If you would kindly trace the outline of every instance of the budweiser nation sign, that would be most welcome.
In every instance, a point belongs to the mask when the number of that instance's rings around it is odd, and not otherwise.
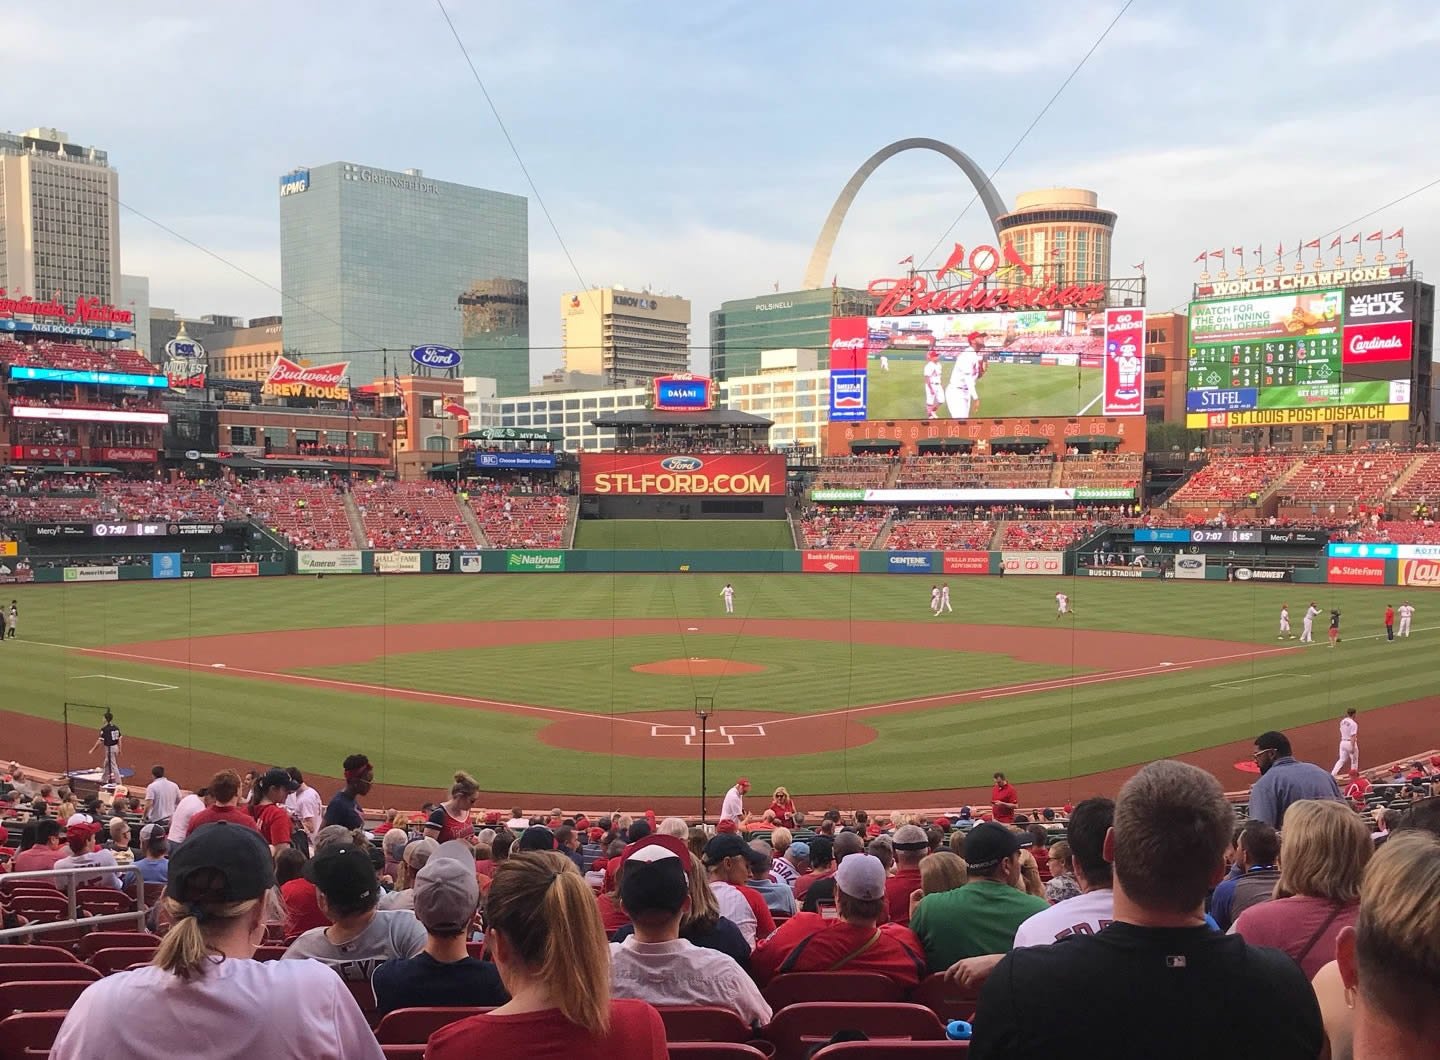
[[[990,245],[976,245],[967,255],[963,244],[956,243],[947,261],[936,273],[937,284],[948,273],[965,273],[969,280],[951,288],[932,288],[930,282],[922,275],[871,280],[867,290],[881,299],[874,313],[878,316],[900,316],[921,313],[957,313],[1005,310],[1053,310],[1092,307],[1103,303],[1107,292],[1105,284],[1064,284],[1045,280],[1033,285],[1034,267],[1024,262],[1008,242],[1001,251]]]
[[[262,393],[268,396],[293,397],[339,400],[349,400],[350,388],[347,377],[349,361],[316,366],[303,366],[281,355],[276,360],[262,386]]]

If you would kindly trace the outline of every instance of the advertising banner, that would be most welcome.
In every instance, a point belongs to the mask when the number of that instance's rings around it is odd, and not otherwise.
[[[158,459],[158,453],[155,449],[124,447],[103,447],[97,450],[99,462],[153,462]]]
[[[1089,567],[1082,569],[1085,575],[1091,577],[1126,579],[1138,579],[1159,576],[1159,571],[1150,569],[1135,567]]]
[[[1338,335],[1342,322],[1343,293],[1339,288],[1226,300],[1192,303],[1189,325],[1191,345],[1235,343],[1255,340]]]
[[[1102,382],[1102,411],[1108,415],[1143,415],[1145,314],[1143,309],[1123,308],[1105,310],[1105,354]]]
[[[810,494],[810,500],[817,502],[863,502],[866,498],[866,489],[857,489],[832,488],[812,490]]]
[[[1410,321],[1414,319],[1415,308],[1414,301],[1418,290],[1413,282],[1398,282],[1386,284],[1374,284],[1361,287],[1348,287],[1345,292],[1344,320],[1347,326],[1354,324]]]
[[[1388,559],[1402,558],[1399,545],[1391,543],[1357,543],[1335,542],[1327,545],[1327,556],[1339,558],[1365,558]],[[1408,556],[1407,558],[1422,558],[1415,556]]]
[[[63,582],[86,582],[119,581],[119,566],[110,565],[108,566],[86,566],[64,567],[63,572]]]
[[[988,551],[946,551],[943,556],[942,572],[946,574],[967,575],[981,575],[990,573],[990,555]]]
[[[549,452],[476,452],[475,457],[475,466],[479,469],[554,469],[557,465],[556,454]]]
[[[375,552],[372,559],[374,572],[384,574],[420,573],[422,569],[420,552],[391,551],[389,552]]]
[[[164,345],[165,360],[164,365],[168,386],[178,390],[200,388],[205,386],[208,363],[207,352],[201,343],[185,334],[183,324],[178,334]]]
[[[1266,530],[1262,532],[1262,541],[1267,544],[1283,544],[1321,546],[1326,544],[1330,538],[1328,532],[1323,530]]]
[[[433,556],[433,571],[436,573],[448,573],[452,571],[452,555],[448,552],[436,552]]]
[[[23,559],[16,562],[0,562],[0,584],[19,584],[32,583],[34,579],[33,570],[28,562]]]
[[[1409,559],[1399,562],[1399,584],[1420,587],[1440,587],[1440,560],[1428,559]]]
[[[182,574],[181,559],[181,554],[177,552],[159,552],[151,554],[152,579],[157,580],[180,578]]]
[[[162,389],[168,386],[166,376],[130,373],[69,369],[42,368],[14,365],[8,369],[11,380],[39,381],[106,386],[117,386]]]
[[[1192,535],[1190,530],[1179,528],[1140,528],[1135,531],[1133,540],[1137,543],[1148,542],[1187,543],[1191,541]]]
[[[459,558],[458,569],[461,574],[477,574],[482,572],[482,553],[460,553]]]
[[[1347,366],[1391,362],[1407,363],[1411,360],[1414,325],[1412,321],[1391,321],[1387,322],[1365,322],[1353,324],[1347,323],[1344,329],[1342,363]]]
[[[809,550],[801,552],[801,572],[820,573],[858,573],[860,566],[859,550]]]
[[[244,577],[259,577],[259,564],[254,562],[219,562],[210,564],[210,577],[215,578]]]
[[[315,366],[303,366],[282,355],[277,357],[261,387],[262,394],[269,396],[315,398],[345,401],[351,397],[348,379],[349,361]]]
[[[511,550],[506,553],[506,572],[563,572],[566,568],[566,553],[562,550]]]
[[[1326,574],[1328,582],[1343,584],[1384,585],[1385,561],[1380,559],[1347,559],[1327,558]]]
[[[932,572],[932,556],[931,552],[915,551],[892,551],[887,554],[887,572],[891,573],[928,574]]]
[[[1180,579],[1204,580],[1206,571],[1206,559],[1203,555],[1187,554],[1179,554],[1174,557],[1174,578]]]
[[[1024,551],[1003,551],[1001,555],[1004,575],[1062,575],[1064,571],[1064,552]]]
[[[89,460],[89,450],[83,447],[68,445],[17,445],[12,447],[12,459],[24,461],[42,461],[55,464],[82,463]]]
[[[0,541],[0,557],[13,557],[18,555],[18,542],[11,540]]]
[[[46,524],[33,524],[26,527],[26,536],[33,540],[65,540],[91,537],[93,528],[91,524],[77,523],[50,523]]]
[[[1187,413],[1186,426],[1192,429],[1216,429],[1243,426],[1277,426],[1353,422],[1399,422],[1409,419],[1409,381],[1398,381],[1404,384],[1405,403],[1374,403],[1370,404],[1321,406],[1310,408],[1273,409],[1233,412]]]
[[[832,368],[829,377],[830,390],[829,417],[831,421],[860,420],[866,419],[867,403],[867,372],[862,370],[838,369]]]
[[[681,412],[706,410],[714,406],[714,389],[711,378],[685,373],[659,377],[653,380],[653,405],[656,410]]]
[[[1292,571],[1288,569],[1278,569],[1268,568],[1264,569],[1241,566],[1230,570],[1234,581],[1287,582],[1292,580]]]
[[[297,553],[297,573],[321,573],[358,574],[363,572],[363,554],[357,550],[329,550],[327,551],[301,551]]]
[[[755,496],[763,495],[782,496],[786,493],[786,464],[783,456],[770,454],[707,454],[702,456],[631,453],[581,453],[581,494],[674,496],[683,495]]]
[[[1080,502],[1120,500],[1133,500],[1136,496],[1136,489],[1132,487],[1074,487],[1074,501]]]

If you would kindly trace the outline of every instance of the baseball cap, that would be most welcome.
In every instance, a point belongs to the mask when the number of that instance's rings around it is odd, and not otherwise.
[[[517,851],[521,852],[536,851],[552,851],[556,849],[556,838],[554,834],[547,826],[529,826],[522,834],[516,846]]]
[[[951,820],[946,816],[943,815],[935,818],[932,823],[935,827],[943,831],[948,830],[951,826]]]
[[[903,825],[894,832],[893,845],[896,850],[912,850],[927,849],[929,845],[927,835],[923,829],[915,825]]]
[[[709,840],[705,848],[703,860],[707,866],[714,866],[731,856],[745,856],[749,850],[748,846],[738,835],[730,834],[718,834]]]
[[[810,854],[810,846],[801,840],[800,842],[792,842],[789,848],[789,852],[796,858],[808,858]]]
[[[299,786],[285,769],[276,767],[268,770],[258,778],[255,784],[256,789],[262,791],[269,788],[278,786],[283,787],[288,792],[295,792]]]
[[[376,872],[367,852],[353,845],[341,844],[325,848],[306,865],[304,874],[329,901],[345,906],[361,903],[373,897],[378,887]]]
[[[738,835],[739,831],[739,827],[736,821],[732,819],[721,819],[716,826],[717,833],[722,834],[727,834]]]
[[[224,821],[204,825],[190,833],[169,859],[167,885],[169,894],[178,901],[239,902],[260,897],[275,884],[271,849],[257,830]]]
[[[415,878],[413,906],[415,916],[429,932],[439,935],[454,935],[463,933],[470,924],[479,902],[479,889],[474,859],[467,847],[456,839],[438,846]]]
[[[69,817],[66,821],[66,826],[67,830],[78,825],[87,825],[94,824],[93,818],[86,814],[77,812]],[[98,824],[95,829],[98,831]]]
[[[439,848],[437,841],[427,837],[410,841],[405,848],[402,857],[402,861],[411,868],[417,870],[423,867]]]
[[[633,917],[649,912],[659,912],[672,915],[681,909],[689,895],[689,880],[687,874],[689,851],[678,838],[665,835],[651,835],[630,846],[622,857],[623,871],[620,888],[621,905]]]
[[[140,840],[142,844],[147,843],[159,833],[162,837],[168,834],[167,828],[158,823],[152,823],[142,826],[140,833]]]
[[[72,839],[84,838],[97,834],[100,830],[100,826],[96,824],[77,823],[68,825],[66,829],[66,836],[67,840]]]
[[[999,864],[1002,860],[1015,854],[1020,848],[1019,838],[1006,826],[991,821],[974,826],[966,836],[964,844],[964,858],[970,870],[988,870]]]
[[[590,827],[587,833],[589,840],[593,843],[598,843],[603,839],[605,834],[604,830],[598,827]]]
[[[873,855],[863,854],[852,854],[843,859],[836,870],[835,879],[837,888],[850,897],[862,900],[872,900],[884,897],[887,877],[883,863]]]

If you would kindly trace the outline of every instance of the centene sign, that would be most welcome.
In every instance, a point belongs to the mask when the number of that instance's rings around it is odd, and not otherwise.
[[[707,454],[702,456],[638,454],[600,454],[582,453],[580,457],[581,493],[589,495],[668,495],[783,496],[787,487],[784,457],[768,454]]]

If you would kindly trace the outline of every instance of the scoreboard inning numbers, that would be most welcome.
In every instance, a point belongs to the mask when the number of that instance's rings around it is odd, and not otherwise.
[[[1205,347],[1189,347],[1188,389],[1213,388],[1232,389],[1334,383],[1340,379],[1342,344],[1340,335],[1312,336],[1300,338],[1281,338],[1249,340]]]

